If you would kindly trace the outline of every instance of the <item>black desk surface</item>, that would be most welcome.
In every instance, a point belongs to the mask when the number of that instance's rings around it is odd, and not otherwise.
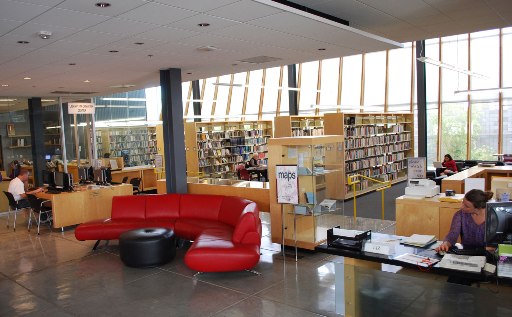
[[[440,260],[442,257],[438,255],[435,251],[428,248],[422,248],[407,246],[402,244],[395,246],[395,255],[386,255],[354,250],[330,247],[326,244],[322,244],[315,248],[316,251],[334,255],[381,263],[410,268],[415,268],[419,270],[446,275],[455,276],[474,279],[483,281],[497,278],[495,274],[491,274],[486,272],[478,273],[454,270],[437,267],[436,265],[429,268],[416,266],[417,265],[404,262],[394,259],[398,256],[406,253],[422,255]],[[393,239],[399,238],[398,236],[378,233],[372,233],[372,239]]]

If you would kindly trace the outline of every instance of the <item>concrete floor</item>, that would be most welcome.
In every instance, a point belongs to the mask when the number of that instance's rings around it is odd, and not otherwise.
[[[35,231],[27,232],[25,218],[19,217],[16,233],[6,227],[6,217],[0,217],[0,316],[188,316],[335,316],[334,262],[341,258],[310,252],[301,252],[299,262],[288,256],[283,259],[280,253],[280,245],[270,243],[268,215],[263,214],[262,258],[255,268],[261,275],[245,272],[202,274],[195,278],[194,273],[184,265],[183,258],[186,248],[178,250],[176,258],[168,264],[157,268],[139,269],[125,267],[119,259],[117,241],[112,241],[110,245],[95,252],[90,251],[95,241],[76,241],[73,230],[49,232],[48,227],[42,227],[42,233],[38,237]],[[504,293],[492,294],[493,288],[479,290],[499,300]],[[393,274],[385,273],[387,280],[393,279]],[[445,277],[440,277],[439,283],[444,284]],[[512,310],[504,310],[504,317]],[[402,316],[401,312],[392,315]],[[409,272],[413,275],[423,273]]]

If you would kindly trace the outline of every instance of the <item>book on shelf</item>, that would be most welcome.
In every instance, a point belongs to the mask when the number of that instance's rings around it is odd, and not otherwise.
[[[414,234],[409,237],[404,238],[402,241],[403,244],[419,247],[424,247],[438,240],[436,238],[434,235],[426,235]]]

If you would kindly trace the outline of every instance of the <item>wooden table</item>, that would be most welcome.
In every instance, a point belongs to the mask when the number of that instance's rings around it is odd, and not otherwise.
[[[92,220],[111,217],[112,200],[112,196],[131,195],[133,194],[132,184],[123,184],[107,187],[103,187],[96,189],[86,189],[86,187],[82,187],[83,190],[72,192],[64,192],[60,194],[38,193],[35,195],[43,199],[51,200],[52,204],[53,222],[53,227],[56,228],[75,225]]]
[[[465,178],[485,178],[485,189],[490,191],[492,177],[498,176],[501,177],[512,177],[512,166],[506,166],[484,167],[475,166],[473,167],[462,171],[451,176],[447,177],[442,180],[441,187],[441,192],[444,192],[448,189],[454,190],[458,194],[465,194]]]

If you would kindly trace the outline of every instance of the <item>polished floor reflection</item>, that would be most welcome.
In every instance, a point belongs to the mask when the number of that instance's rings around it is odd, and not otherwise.
[[[270,243],[268,218],[263,215],[264,231],[261,260],[255,269],[261,276],[246,272],[204,274],[194,277],[195,272],[187,268],[183,262],[184,249],[180,249],[172,262],[158,268],[138,269],[125,267],[119,259],[117,241],[95,252],[91,251],[93,241],[82,242],[75,239],[72,230],[50,232],[47,227],[42,227],[42,234],[38,237],[35,231],[27,232],[24,217],[19,218],[16,232],[6,228],[6,217],[0,217],[0,316],[143,316],[309,316],[335,316],[335,262],[340,262],[341,258],[313,252],[302,252],[298,262],[291,256],[282,257],[279,244]],[[442,277],[437,279],[364,270],[359,272],[357,291],[359,302],[357,314],[363,316],[443,316],[447,310],[428,306],[431,301],[437,301],[442,305],[463,305],[465,310],[451,310],[450,315],[481,316],[478,304],[464,305],[472,302],[492,302],[496,308],[489,316],[511,316],[512,312],[505,299],[510,299],[511,292],[495,285],[486,285],[479,288],[457,288],[447,284]],[[390,293],[404,291],[402,297],[390,300]]]

